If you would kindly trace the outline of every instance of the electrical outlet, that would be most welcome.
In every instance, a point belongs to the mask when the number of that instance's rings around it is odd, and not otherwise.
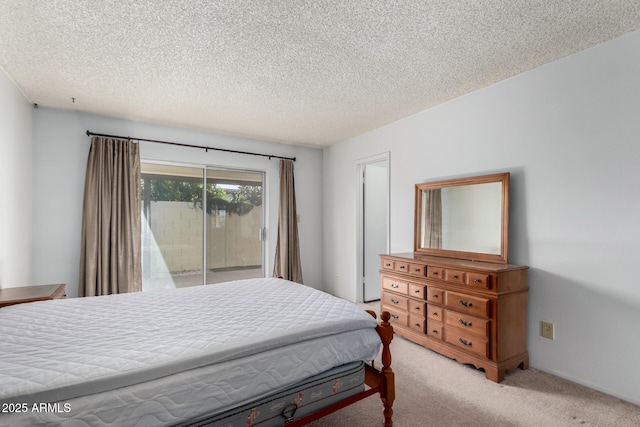
[[[550,322],[542,321],[541,324],[541,336],[550,339],[555,339],[554,328],[554,324]]]

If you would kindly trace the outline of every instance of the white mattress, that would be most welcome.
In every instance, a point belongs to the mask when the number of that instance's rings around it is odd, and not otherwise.
[[[0,424],[23,425],[48,421],[59,425],[125,425],[165,425],[224,409],[248,399],[259,397],[336,366],[357,360],[373,360],[381,347],[375,320],[352,303],[302,285],[278,279],[250,279],[207,286],[154,292],[50,301],[6,307],[0,311],[0,404],[13,411],[0,411]],[[34,411],[33,404],[56,403],[43,412]],[[27,413],[16,413],[18,405],[26,404]]]

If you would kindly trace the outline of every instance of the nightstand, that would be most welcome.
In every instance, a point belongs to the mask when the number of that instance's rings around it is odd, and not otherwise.
[[[8,288],[0,290],[0,308],[16,304],[27,303],[37,301],[57,299],[65,298],[66,294],[65,288],[66,284],[52,284],[50,285],[31,286]]]

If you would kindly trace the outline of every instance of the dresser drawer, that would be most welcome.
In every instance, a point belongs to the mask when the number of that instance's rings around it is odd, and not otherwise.
[[[426,286],[417,284],[409,283],[408,290],[409,288],[408,295],[414,298],[423,299],[421,300],[426,300]]]
[[[426,331],[427,336],[437,339],[442,340],[443,338],[443,328],[444,330],[443,324],[439,322],[433,321],[431,319],[427,320]]]
[[[416,276],[425,277],[427,268],[426,266],[427,265],[410,263],[409,266],[409,274],[412,275]]]
[[[489,275],[478,273],[467,273],[466,278],[466,283],[469,285],[475,286],[488,289],[491,287],[491,276]]]
[[[409,264],[408,262],[396,261],[394,270],[401,273],[408,274],[409,272]]]
[[[447,327],[452,326],[485,337],[489,337],[489,320],[472,316],[466,314],[448,310],[444,310],[444,322]]]
[[[444,304],[444,291],[441,289],[431,287],[427,287],[427,301],[432,303],[443,304]]]
[[[427,317],[430,321],[434,320],[438,322],[442,322],[444,321],[443,312],[443,308],[441,307],[435,306],[431,304],[427,304],[426,313],[427,313]]]
[[[409,299],[408,302],[408,310],[411,316],[418,316],[424,318],[426,317],[426,304],[425,302]]]
[[[444,280],[451,283],[458,284],[465,284],[466,282],[466,272],[458,270],[446,269],[445,268],[444,275]]]
[[[408,293],[408,282],[391,277],[383,276],[382,279],[382,286],[384,289],[392,291],[397,293],[406,294]]]
[[[434,279],[443,280],[444,280],[444,269],[439,267],[433,267],[429,266],[428,268],[427,266],[427,277]]]
[[[417,332],[424,333],[426,324],[427,323],[425,318],[419,316],[415,316],[411,314],[409,316],[409,328]]]
[[[408,303],[409,299],[406,297],[391,293],[385,292],[383,294],[383,304],[387,306],[396,308],[407,312],[408,307]]]
[[[395,263],[393,260],[385,258],[382,258],[381,261],[381,268],[387,270],[391,270],[392,272],[395,268]]]
[[[484,317],[490,317],[490,300],[459,293],[448,291],[445,294],[445,306],[449,308],[469,314]]]
[[[486,337],[482,337],[454,327],[445,326],[445,341],[453,345],[484,357],[490,357],[489,350],[490,350],[489,341]]]
[[[390,314],[390,321],[392,325],[397,325],[406,327],[408,323],[408,313],[400,311],[388,306],[383,306],[383,311],[387,310]]]

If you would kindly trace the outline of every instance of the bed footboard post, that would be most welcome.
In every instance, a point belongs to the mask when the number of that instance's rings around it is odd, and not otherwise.
[[[384,427],[392,427],[393,403],[395,399],[395,388],[394,373],[391,367],[391,357],[390,344],[393,338],[393,328],[389,322],[390,316],[390,312],[382,311],[381,316],[382,322],[378,325],[377,330],[382,342],[383,346],[381,358],[382,359],[381,380],[382,385],[380,395],[384,408]]]

